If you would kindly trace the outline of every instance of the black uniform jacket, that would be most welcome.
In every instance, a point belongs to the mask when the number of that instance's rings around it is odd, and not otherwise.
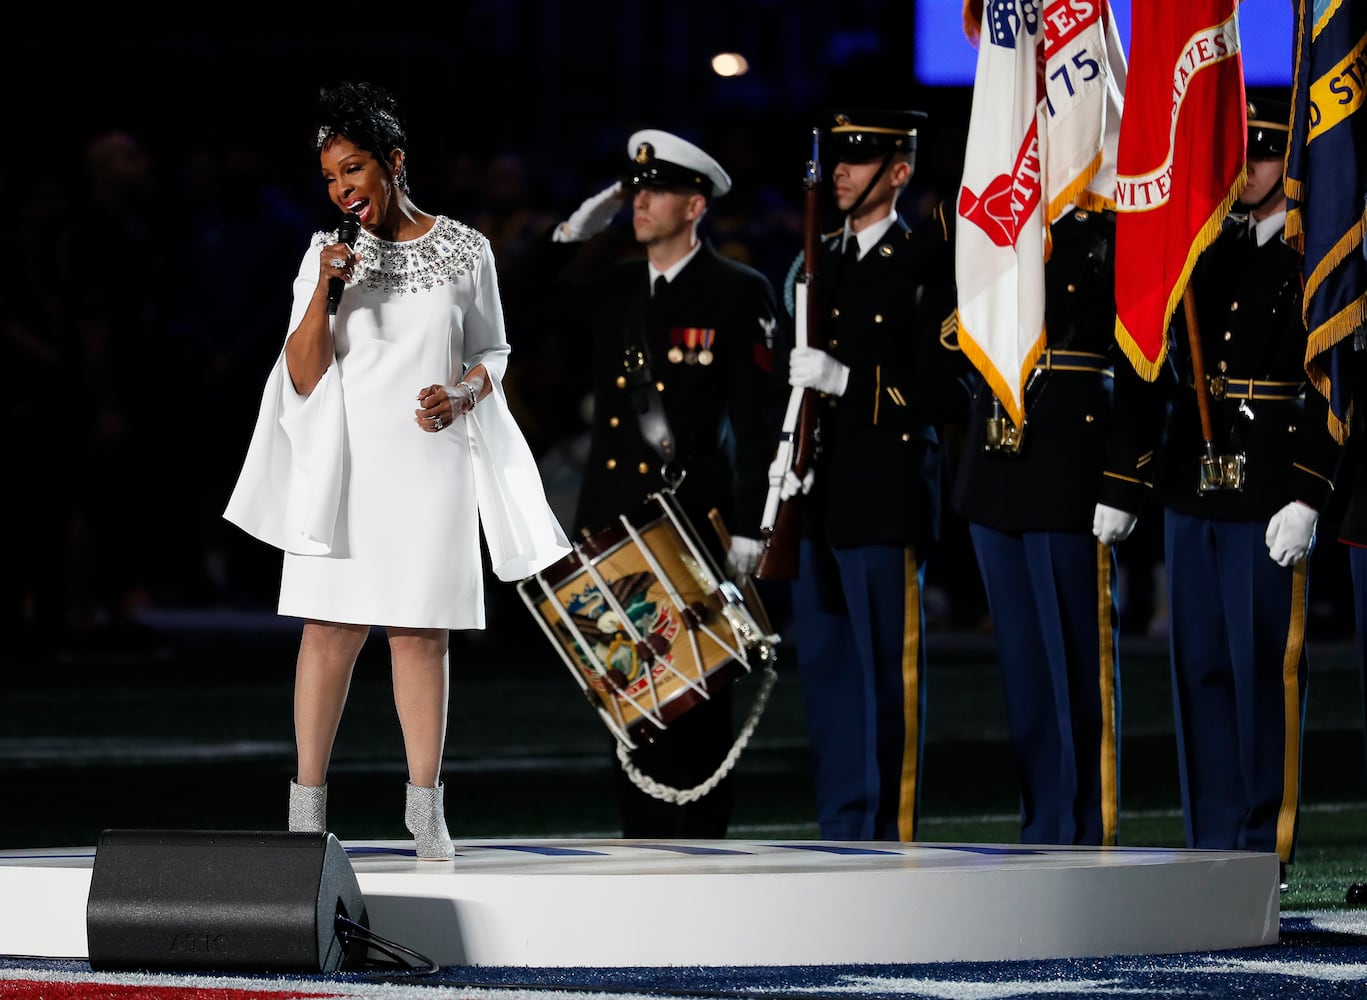
[[[804,507],[804,534],[836,547],[884,544],[911,546],[922,551],[939,536],[943,423],[968,417],[970,365],[956,346],[956,294],[951,226],[942,203],[912,228],[901,217],[860,261],[842,268],[840,232],[825,238],[818,272],[823,328],[808,331],[808,345],[828,352],[851,369],[844,394],[820,400],[814,486]]]
[[[695,256],[651,301],[648,265],[644,259],[616,262],[575,292],[578,324],[592,344],[594,405],[590,446],[573,530],[593,533],[638,510],[649,494],[662,490],[661,457],[644,439],[624,361],[628,351],[643,354],[666,411],[675,444],[674,463],[685,475],[675,494],[700,533],[711,536],[711,528],[697,520],[716,506],[731,534],[757,538],[767,489],[767,471],[778,436],[771,371],[777,307],[771,286],[760,271],[721,256],[705,241]]]
[[[993,412],[994,394],[983,379],[976,379],[972,416],[954,486],[954,509],[967,520],[1003,531],[1091,531],[1096,503],[1100,502],[1138,515],[1151,483],[1154,447],[1161,432],[1162,412],[1158,390],[1138,375],[1115,341],[1114,266],[1114,213],[1074,209],[1051,226],[1052,251],[1045,272],[1045,319],[1047,351],[1026,381],[1026,426],[1018,452],[985,450],[987,421]]]
[[[1367,546],[1367,350],[1357,349],[1352,351],[1348,375],[1353,381],[1353,406],[1349,435],[1339,472],[1337,489],[1339,502],[1344,504],[1338,534],[1339,540],[1354,546]]]
[[[1302,318],[1301,256],[1277,236],[1260,247],[1237,215],[1198,260],[1191,278],[1205,372],[1213,443],[1217,455],[1245,455],[1245,488],[1199,493],[1200,461],[1206,450],[1193,382],[1189,342],[1183,310],[1179,308],[1172,325],[1170,394],[1171,411],[1155,477],[1158,498],[1165,507],[1187,515],[1223,520],[1265,520],[1291,501],[1300,500],[1321,511],[1327,504],[1342,450],[1327,429],[1328,402],[1307,380],[1304,361],[1308,336]]]

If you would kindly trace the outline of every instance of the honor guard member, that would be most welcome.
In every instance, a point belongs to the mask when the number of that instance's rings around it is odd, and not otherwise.
[[[1307,332],[1302,319],[1301,257],[1282,237],[1287,203],[1282,180],[1290,111],[1286,103],[1262,99],[1248,104],[1247,183],[1223,230],[1197,261],[1191,276],[1201,365],[1195,369],[1184,314],[1178,310],[1170,355],[1177,377],[1154,489],[1165,511],[1164,532],[1179,773],[1188,847],[1277,852],[1284,868],[1293,861],[1298,829],[1301,749],[1307,675],[1305,640],[1308,559],[1319,515],[1330,495],[1341,451],[1327,427],[1327,401],[1305,379]],[[1206,445],[1197,394],[1207,403],[1212,441]]]
[[[717,508],[731,535],[730,551],[713,553],[737,579],[752,574],[763,547],[759,525],[768,488],[766,472],[778,426],[766,401],[785,388],[771,380],[777,302],[769,282],[758,270],[721,256],[697,230],[712,201],[728,192],[732,179],[712,155],[676,134],[649,128],[629,137],[624,178],[586,200],[554,233],[554,242],[581,242],[605,230],[625,200],[630,206],[635,238],[645,257],[618,261],[578,287],[564,321],[592,344],[593,409],[589,451],[573,523],[573,533],[589,537],[643,508],[649,495],[669,488],[703,541],[717,542],[708,513]],[[723,686],[631,753],[632,764],[659,784],[688,790],[714,778],[733,744],[729,691]],[[649,795],[617,769],[624,838],[720,838],[726,835],[734,798],[733,775],[728,773],[701,797],[681,805]]]
[[[805,487],[797,580],[792,583],[792,614],[811,751],[820,834],[825,840],[913,840],[920,783],[925,665],[922,595],[926,550],[937,539],[940,519],[942,422],[967,418],[969,367],[954,343],[956,294],[951,222],[942,203],[911,223],[900,215],[896,204],[912,176],[922,111],[883,110],[833,114],[823,131],[823,156],[844,226],[822,239],[818,278],[822,328],[808,331],[808,346],[793,348],[787,366],[789,385],[819,392],[818,448],[806,483],[789,482],[785,497]]]
[[[1024,426],[1017,428],[990,387],[979,381],[953,492],[954,509],[967,521],[994,626],[1009,734],[1020,786],[1021,843],[1115,845],[1119,802],[1120,688],[1115,544],[1130,535],[1150,485],[1153,450],[1161,424],[1153,388],[1137,374],[1115,341],[1114,262],[1115,212],[1074,208],[1051,226],[1052,251],[1045,272],[1046,348],[1024,384]]]
[[[1360,690],[1363,700],[1363,719],[1367,722],[1367,327],[1359,327],[1352,336],[1352,407],[1351,430],[1339,478],[1340,489],[1349,489],[1339,529],[1339,541],[1347,547],[1348,562],[1352,584]],[[1346,894],[1346,902],[1356,905],[1367,903],[1367,879],[1351,883]]]

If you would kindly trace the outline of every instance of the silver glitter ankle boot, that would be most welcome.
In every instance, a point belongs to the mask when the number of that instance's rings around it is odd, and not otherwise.
[[[327,789],[326,783],[320,786],[301,786],[292,778],[290,784],[288,828],[292,832],[326,832],[326,811]]]
[[[417,858],[421,860],[449,860],[454,857],[453,844],[448,832],[444,816],[444,785],[439,781],[435,788],[419,786],[407,783],[405,822],[408,830],[414,836]]]

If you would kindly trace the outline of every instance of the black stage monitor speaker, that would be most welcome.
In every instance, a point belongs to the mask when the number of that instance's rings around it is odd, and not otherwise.
[[[100,835],[93,867],[87,909],[88,955],[94,970],[292,971],[333,972],[343,965],[360,965],[368,947],[358,940],[349,950],[338,930],[339,915],[368,928],[364,898],[344,849],[332,833],[156,830],[107,830]]]

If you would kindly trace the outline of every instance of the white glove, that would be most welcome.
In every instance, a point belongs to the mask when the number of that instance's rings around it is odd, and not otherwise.
[[[1095,509],[1092,532],[1102,544],[1111,545],[1124,540],[1131,534],[1137,521],[1137,515],[1098,502]]]
[[[585,200],[571,215],[568,219],[559,225],[553,235],[553,242],[584,242],[606,229],[623,204],[620,198],[621,182],[617,181],[607,188]]]
[[[729,576],[734,579],[739,579],[753,575],[765,546],[761,540],[733,535],[726,559],[726,569]]]
[[[1288,567],[1307,556],[1313,546],[1319,512],[1303,502],[1293,501],[1274,514],[1269,522],[1265,536],[1265,540],[1270,556],[1279,566]]]
[[[847,385],[850,369],[825,351],[807,347],[797,347],[791,353],[789,363],[789,384],[794,387],[815,389],[830,395],[839,396],[843,394]]]
[[[800,493],[805,495],[810,492],[814,479],[814,470],[809,469],[801,479],[790,469],[785,473],[780,491],[780,500],[785,501]]]

